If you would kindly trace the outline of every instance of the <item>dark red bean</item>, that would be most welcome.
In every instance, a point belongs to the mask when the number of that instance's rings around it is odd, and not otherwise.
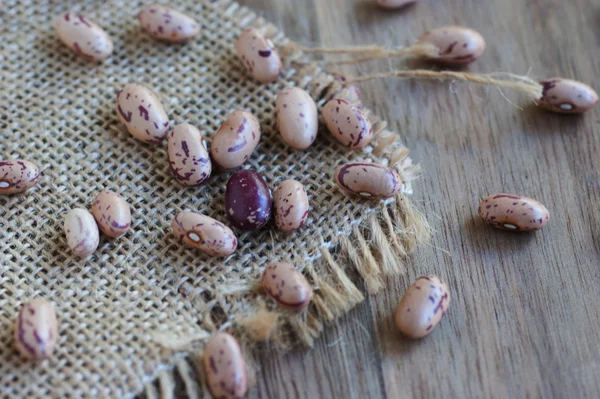
[[[232,226],[241,230],[250,231],[259,229],[266,225],[270,218],[272,202],[270,190],[262,177],[257,172],[249,170],[242,170],[233,174],[227,183],[225,195],[226,215]]]

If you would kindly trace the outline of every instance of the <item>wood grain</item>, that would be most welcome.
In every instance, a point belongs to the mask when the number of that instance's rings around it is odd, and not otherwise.
[[[406,397],[495,398],[559,398],[600,397],[600,321],[598,299],[600,295],[600,107],[583,116],[554,115],[529,106],[522,111],[504,99],[497,89],[458,84],[388,80],[362,84],[364,103],[385,118],[406,142],[425,172],[415,186],[414,199],[435,230],[430,246],[422,246],[411,258],[409,275],[387,281],[387,290],[369,299],[325,331],[312,350],[298,350],[285,355],[273,352],[263,352],[259,382],[249,398],[402,398]],[[541,77],[562,76],[580,80],[600,89],[600,4],[595,0],[486,0],[423,0],[400,11],[382,11],[365,0],[241,0],[242,4],[252,7],[303,45],[410,44],[424,29],[451,24],[465,25],[480,31],[487,40],[487,53],[467,70],[477,72],[504,71]],[[448,282],[453,297],[449,312],[431,336],[418,342],[401,338],[393,325],[393,313],[405,289],[421,274],[435,273]],[[518,193],[538,199],[549,208],[552,220],[544,230],[533,234],[515,234],[485,227],[475,213],[480,199],[494,192]],[[400,61],[379,61],[343,70],[354,74],[388,70],[405,65]],[[510,101],[518,102],[518,96],[505,92]]]

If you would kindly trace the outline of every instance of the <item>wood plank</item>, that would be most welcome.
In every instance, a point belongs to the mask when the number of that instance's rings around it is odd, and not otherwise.
[[[386,118],[412,150],[412,157],[423,166],[423,177],[415,186],[414,198],[436,231],[429,246],[422,246],[411,260],[408,276],[387,281],[387,290],[369,299],[325,332],[312,351],[297,350],[287,355],[265,352],[262,356],[258,387],[250,394],[250,398],[518,397],[571,398],[600,396],[600,347],[597,336],[600,326],[597,298],[600,294],[600,179],[600,108],[580,117],[553,115],[528,106],[522,111],[504,99],[498,90],[471,85],[387,80],[363,84],[364,103]],[[477,72],[505,71],[542,77],[558,76],[571,77],[600,88],[600,28],[598,22],[600,7],[596,0],[538,0],[442,1],[426,0],[398,12],[379,10],[364,0],[295,1],[267,0],[242,0],[303,44],[341,45],[375,43],[398,45],[410,44],[424,29],[449,24],[461,24],[479,30],[487,40],[488,48],[484,56],[466,70]],[[431,337],[415,342],[401,338],[393,325],[394,310],[406,287],[420,274],[435,273],[448,282],[453,296],[450,312]],[[512,234],[485,227],[475,214],[480,198],[496,192],[520,193],[539,199],[551,210],[551,224],[536,234]],[[367,64],[345,70],[362,74],[404,66],[402,60]],[[518,96],[505,92],[510,101],[518,102]]]

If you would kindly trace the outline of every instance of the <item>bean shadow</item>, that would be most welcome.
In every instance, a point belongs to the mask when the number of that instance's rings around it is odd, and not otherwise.
[[[585,126],[586,114],[560,114],[545,109],[535,104],[529,104],[522,109],[520,117],[517,120],[522,132],[526,135],[535,135],[544,134],[551,135],[567,133],[576,134],[577,131]]]
[[[472,246],[477,247],[472,249],[477,252],[482,251],[488,254],[496,254],[500,251],[518,251],[522,249],[531,248],[531,244],[536,238],[537,231],[514,232],[498,229],[486,224],[479,215],[473,215],[465,221],[463,230],[468,241]]]

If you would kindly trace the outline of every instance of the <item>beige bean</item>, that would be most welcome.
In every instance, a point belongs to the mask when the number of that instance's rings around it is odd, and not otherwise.
[[[28,161],[20,160],[2,160],[0,163],[0,195],[6,195],[25,192],[39,181],[40,173],[36,165]]]
[[[125,125],[130,134],[140,141],[147,143],[160,143],[168,133],[169,119],[157,95],[149,89],[139,84],[128,84],[117,94],[117,111],[119,120]]]
[[[194,37],[200,33],[200,28],[196,21],[185,14],[176,10],[157,4],[153,4],[147,6],[139,12],[138,17],[141,26],[153,37],[157,39],[172,42],[184,42]]]
[[[467,64],[473,62],[482,55],[485,49],[485,39],[475,30],[460,26],[445,26],[425,32],[418,40],[419,43],[429,43],[435,45],[439,50],[439,56],[430,58],[432,60],[450,64]]]
[[[183,184],[189,186],[193,186],[202,184],[210,177],[212,170],[212,164],[205,143],[199,130],[191,124],[184,123],[175,126],[168,137],[168,155],[170,168],[178,181]]]
[[[99,26],[82,15],[74,12],[66,12],[55,19],[55,28],[58,38],[68,47],[76,53],[92,60],[98,61],[103,60],[109,57],[113,50],[113,44],[107,33]]]
[[[85,209],[77,208],[72,210],[65,216],[64,223],[64,228],[69,246],[73,254],[78,257],[84,258],[90,255],[97,249],[99,242],[99,232],[97,224],[92,214]]]
[[[549,213],[546,207],[536,200],[526,197],[510,194],[495,194],[485,198],[479,205],[478,212],[485,222],[499,229],[510,231],[525,231],[538,230],[545,226],[549,220]]]
[[[274,81],[280,73],[282,66],[279,55],[273,43],[260,34],[257,30],[251,28],[243,31],[238,38],[236,45],[237,54],[253,78],[263,83],[268,83]]]
[[[282,90],[278,95],[276,101],[276,109],[279,127],[282,138],[287,144],[296,149],[302,150],[308,148],[316,139],[318,127],[318,118],[317,107],[313,99],[306,91],[296,87],[289,87]]]
[[[283,262],[276,262],[268,265],[262,275],[262,286],[269,295],[283,307],[300,310],[306,307],[310,303],[313,292],[311,286],[303,275],[291,264]]]
[[[275,212],[275,220],[278,228],[286,232],[292,232],[301,228],[305,223],[309,213],[309,202],[305,187],[300,183],[294,180],[291,179],[283,181],[274,192],[273,200],[273,204]]]
[[[109,237],[113,238],[118,237],[126,233],[129,229],[131,225],[131,213],[129,205],[119,194],[109,191],[104,191],[96,196],[92,206],[92,213],[96,221],[98,226],[103,233]]]
[[[417,0],[377,0],[377,4],[382,7],[384,8],[391,9],[395,9],[403,7],[407,5],[415,2]]]
[[[231,113],[221,126],[213,138],[210,151],[215,167],[224,170],[232,170],[242,165],[249,157],[253,152],[260,140],[261,136],[260,124],[254,115],[249,112],[237,110]]]
[[[14,335],[15,343],[17,349],[24,357],[34,360],[39,360],[47,358],[51,356],[58,340],[58,323],[54,308],[50,302],[41,298],[37,298],[22,306],[17,318]]]
[[[403,183],[397,173],[393,170],[384,166],[372,163],[348,163],[337,168],[334,174],[334,179],[336,183],[341,189],[350,194],[372,199],[380,199],[393,197],[403,189]]]
[[[218,332],[210,338],[206,345],[203,359],[205,371],[209,388],[214,398],[225,399],[238,399],[244,397],[248,390],[248,383],[246,362],[238,343],[233,336],[225,332]]]
[[[598,94],[589,86],[583,83],[577,81],[555,77],[540,82],[543,86],[543,92],[542,97],[538,100],[538,104],[542,107],[551,111],[561,113],[582,113],[591,109],[597,105],[599,101]]]
[[[450,294],[447,286],[442,280],[435,276],[431,275],[427,275],[419,278],[409,287],[399,304],[396,314],[396,327],[406,336],[415,339],[424,337],[431,333],[441,320],[443,316],[447,311],[450,303]]]
[[[237,240],[231,229],[220,222],[214,219],[204,215],[191,212],[181,212],[173,219],[172,224],[173,231],[178,240],[186,245],[196,248],[212,256],[218,257],[227,256],[233,253],[237,247]]]
[[[370,122],[358,107],[345,100],[339,99],[333,99],[326,103],[322,111],[322,115],[327,127],[330,132],[337,140],[353,149],[359,149],[368,145],[373,137],[373,130]]]

